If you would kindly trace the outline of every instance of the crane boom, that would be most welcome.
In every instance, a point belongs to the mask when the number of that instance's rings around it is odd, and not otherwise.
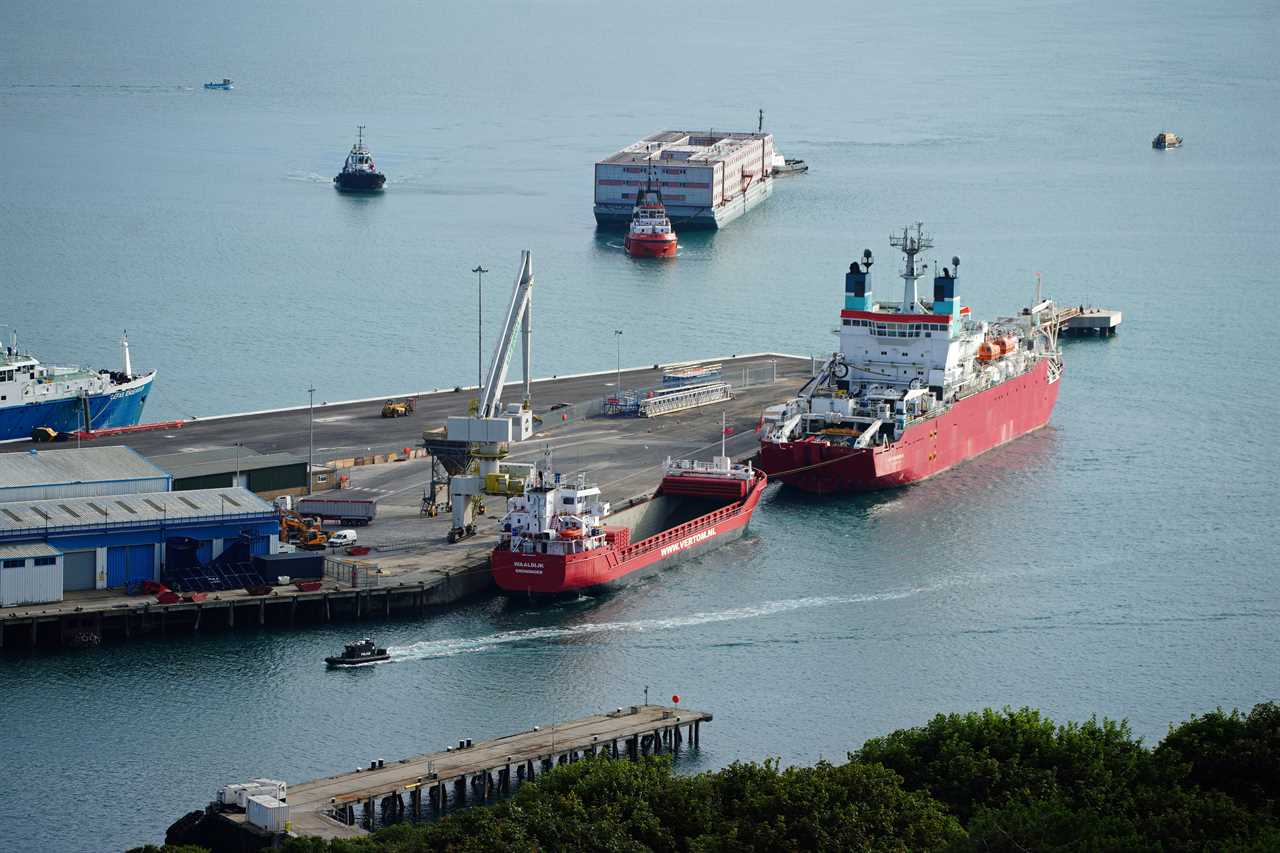
[[[523,250],[502,333],[497,340],[488,369],[478,412],[480,418],[500,417],[502,413],[500,397],[507,378],[512,348],[517,329],[522,330],[522,349],[524,392],[524,404],[530,400],[531,342],[531,302],[534,279],[530,250]]]

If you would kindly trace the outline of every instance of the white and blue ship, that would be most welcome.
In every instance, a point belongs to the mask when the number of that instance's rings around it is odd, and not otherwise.
[[[132,426],[139,423],[156,371],[135,375],[132,370],[127,335],[122,338],[122,369],[118,371],[85,369],[80,367],[44,365],[32,354],[19,351],[15,336],[0,357],[0,440],[31,438],[37,430],[47,429],[59,434]]]

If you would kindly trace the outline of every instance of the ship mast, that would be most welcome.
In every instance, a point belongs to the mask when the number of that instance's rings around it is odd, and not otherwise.
[[[911,235],[910,226],[904,227],[901,237],[894,235],[890,235],[890,245],[901,249],[906,258],[903,272],[901,276],[904,280],[904,287],[901,314],[914,313],[917,309],[918,298],[915,281],[926,272],[925,267],[916,267],[916,255],[933,246],[932,239],[925,234],[922,222],[916,222],[916,236]]]

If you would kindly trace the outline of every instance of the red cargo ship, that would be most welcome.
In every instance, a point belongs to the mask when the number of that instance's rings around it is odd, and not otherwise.
[[[673,229],[658,191],[646,189],[638,193],[628,233],[624,241],[624,249],[631,257],[675,257],[678,247],[677,236]]]
[[[903,300],[899,303],[875,302],[868,278],[873,261],[868,249],[846,274],[845,308],[841,313],[841,348],[790,402],[767,409],[762,420],[760,466],[781,482],[811,493],[867,491],[909,484],[928,477],[1040,427],[1048,421],[1057,398],[1063,368],[1056,336],[1054,303],[1042,299],[1016,316],[978,323],[955,300],[958,258],[934,276],[933,301],[919,299],[915,282],[927,271],[916,256],[933,245],[919,224],[913,236],[907,228],[890,242],[905,253]]]
[[[712,464],[668,460],[663,481],[653,496],[610,515],[610,504],[600,501],[600,491],[580,477],[572,484],[562,483],[559,474],[552,474],[549,462],[535,470],[521,496],[511,498],[502,525],[502,539],[490,558],[496,584],[505,592],[538,595],[577,593],[615,585],[623,579],[697,555],[742,536],[766,486],[766,475],[750,465],[734,465],[722,454]]]

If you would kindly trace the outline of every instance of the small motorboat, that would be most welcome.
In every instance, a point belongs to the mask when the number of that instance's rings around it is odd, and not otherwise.
[[[779,154],[775,153],[772,162],[772,175],[779,176],[801,174],[808,171],[807,163],[803,160],[786,158]]]
[[[358,130],[358,138],[347,157],[341,172],[332,180],[338,191],[354,192],[377,192],[383,189],[386,179],[385,175],[378,172],[368,148],[363,144],[363,135],[364,125],[359,125]]]
[[[204,83],[204,88],[208,90],[220,90],[229,91],[234,88],[232,79],[224,78],[220,81],[213,81]]]
[[[330,668],[342,668],[362,666],[388,660],[390,656],[386,648],[378,648],[372,639],[365,638],[345,645],[341,655],[326,657],[325,662]]]
[[[678,249],[677,236],[666,213],[659,191],[647,188],[637,193],[637,199],[628,233],[624,241],[624,250],[632,257],[675,257]]]
[[[1178,147],[1182,144],[1183,139],[1172,132],[1162,131],[1153,139],[1152,144],[1153,149],[1161,150]]]

